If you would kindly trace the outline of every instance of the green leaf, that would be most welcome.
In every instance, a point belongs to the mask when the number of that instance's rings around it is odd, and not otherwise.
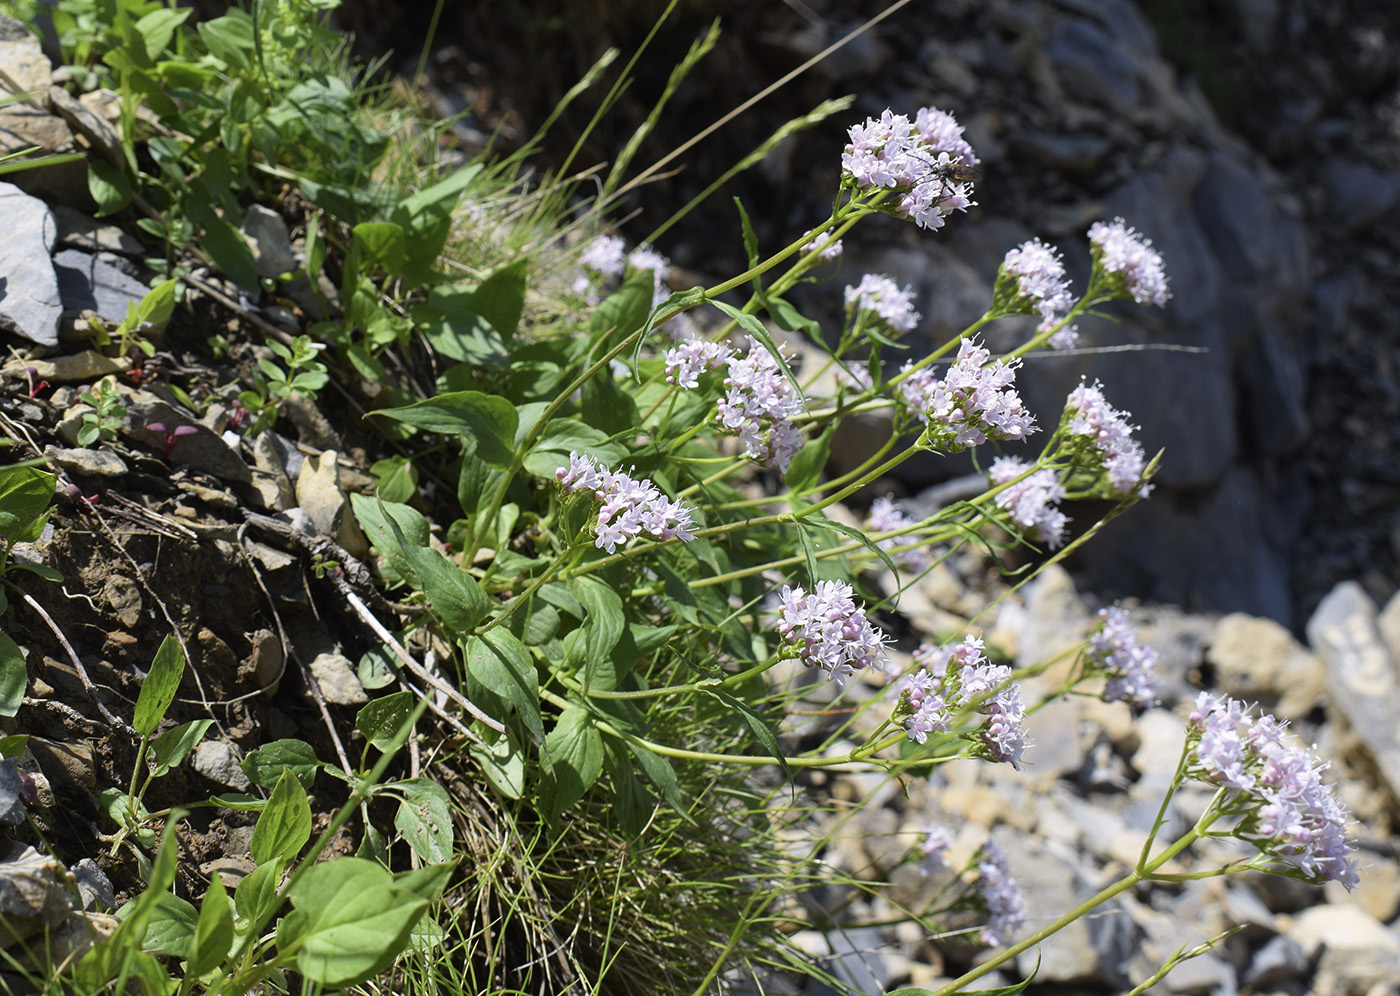
[[[294,739],[281,739],[267,744],[251,752],[239,765],[253,783],[263,788],[272,789],[279,783],[284,770],[290,770],[305,788],[309,788],[317,770],[324,764],[316,758],[314,750],[308,743]]]
[[[412,930],[429,904],[409,889],[397,887],[388,871],[372,861],[350,857],[313,865],[299,878],[288,894],[296,912],[284,920],[276,935],[279,948],[284,950],[297,943],[297,969],[314,982],[333,987],[343,987],[364,981],[387,967],[407,945]]]
[[[410,458],[399,454],[376,461],[369,469],[377,480],[379,497],[388,502],[402,503],[407,501],[417,492],[418,472]]]
[[[193,11],[186,9],[157,9],[139,18],[135,24],[136,31],[141,35],[148,58],[155,61],[163,53],[169,44],[177,27],[185,21]]]
[[[167,321],[173,313],[180,281],[171,279],[164,281],[152,288],[142,299],[136,308],[139,323],[149,322],[158,325]]]
[[[568,466],[571,451],[590,456],[608,468],[617,466],[628,453],[622,444],[609,441],[607,434],[575,418],[554,418],[549,421],[535,443],[522,461],[525,470],[535,476],[552,480],[557,469]]]
[[[810,515],[798,520],[799,524],[811,528],[830,529],[859,542],[871,553],[877,556],[894,575],[898,576],[897,568],[889,553],[880,547],[862,530],[820,515]]]
[[[352,493],[350,497],[353,512],[371,544],[388,561],[388,565],[399,578],[412,581],[416,576],[409,554],[410,550],[429,546],[430,527],[424,515],[406,504],[377,500],[372,497]]]
[[[242,11],[234,11],[227,15],[199,23],[196,28],[210,53],[235,69],[246,70],[250,68],[255,46],[254,27],[250,17]]]
[[[158,649],[146,679],[141,685],[134,713],[133,726],[139,736],[149,736],[158,726],[176,695],[186,663],[183,649],[173,637],[166,636]]]
[[[214,874],[200,906],[198,921],[187,958],[186,972],[191,975],[199,976],[211,971],[220,965],[228,954],[234,939],[234,927],[232,907],[219,874]]]
[[[6,634],[0,632],[0,716],[10,717],[15,716],[21,706],[28,679],[25,658],[19,646]]]
[[[402,226],[390,222],[366,222],[355,226],[352,231],[354,240],[351,251],[356,255],[354,263],[359,273],[368,276],[381,269],[392,278],[401,272],[405,256],[405,235]]]
[[[602,301],[594,310],[590,323],[590,334],[595,342],[609,341],[617,342],[642,328],[651,313],[655,283],[651,271],[634,271],[627,276],[618,290]]]
[[[526,288],[527,260],[522,258],[495,270],[482,281],[471,296],[470,310],[486,318],[507,343],[515,336],[523,310]]]
[[[0,467],[0,537],[13,537],[25,530],[36,520],[42,516],[53,496],[55,488],[55,476],[32,467]]]
[[[632,754],[653,786],[672,809],[689,821],[680,791],[679,782],[671,762],[668,758],[656,754],[647,748],[629,743]]]
[[[362,655],[357,666],[357,676],[364,690],[371,691],[391,685],[397,679],[398,657],[387,644],[380,644]]]
[[[154,739],[150,745],[156,766],[152,776],[162,777],[179,764],[202,739],[213,724],[211,718],[187,722],[169,730]]]
[[[381,751],[386,751],[392,744],[399,730],[410,714],[413,706],[413,694],[405,690],[374,699],[360,709],[356,717],[356,727],[369,743]]]
[[[237,227],[225,220],[211,216],[204,219],[204,235],[200,245],[221,273],[249,292],[260,293],[260,280],[255,260],[249,244]]]
[[[558,721],[545,740],[545,752],[548,756],[553,775],[553,782],[546,775],[542,786],[544,793],[543,810],[546,821],[555,826],[560,815],[576,804],[601,774],[604,761],[601,735],[585,709],[570,704],[561,714]]]
[[[803,397],[801,385],[793,374],[775,341],[759,319],[719,300],[711,300],[710,303],[730,317],[765,348],[773,357],[796,392],[797,397]]]
[[[198,911],[190,902],[167,891],[162,891],[154,902],[143,945],[148,952],[182,959],[186,958],[193,942],[198,921]]]
[[[503,369],[510,367],[510,355],[501,335],[485,317],[466,310],[444,313],[434,310],[431,300],[427,303],[414,306],[411,312],[414,322],[421,326],[426,337],[437,352],[448,358],[476,366]]]
[[[418,778],[394,783],[394,787],[403,793],[404,797],[395,816],[395,826],[412,849],[420,858],[429,863],[445,862],[452,855],[453,833],[450,799],[446,790],[440,785],[428,779]]]
[[[792,459],[783,479],[791,492],[797,493],[804,491],[817,483],[829,457],[831,440],[834,434],[835,425],[833,422],[820,436],[808,440]]]
[[[409,891],[428,902],[436,901],[445,890],[457,862],[455,860],[450,862],[427,865],[417,869],[396,873],[394,879],[396,887]]]
[[[88,171],[88,191],[98,206],[97,217],[107,216],[123,209],[132,201],[133,190],[125,169],[97,156],[87,159]]]
[[[521,799],[525,790],[525,762],[514,732],[508,727],[505,735],[500,735],[493,745],[469,745],[470,752],[480,765],[483,773],[494,788],[503,795],[512,799]]]
[[[497,693],[511,706],[538,741],[543,742],[545,738],[539,703],[538,678],[531,654],[516,637],[503,627],[497,627],[480,636],[473,636],[465,643],[465,654],[468,671],[481,684]]]
[[[699,686],[700,690],[717,698],[726,705],[739,713],[748,727],[763,747],[778,763],[789,780],[792,778],[792,772],[773,731],[765,721],[745,702],[715,686]]]
[[[450,561],[441,553],[425,545],[417,546],[408,544],[392,514],[387,514],[383,516],[383,524],[404,558],[408,572],[405,576],[425,593],[433,609],[452,630],[461,633],[470,632],[490,609],[490,601],[475,579]]]
[[[284,768],[266,807],[258,818],[250,843],[250,851],[255,862],[261,865],[275,858],[293,861],[309,839],[311,831],[311,813],[306,791],[292,770]]]
[[[0,759],[10,759],[20,757],[26,749],[30,734],[13,734],[8,736],[0,737]]]
[[[437,396],[408,406],[380,411],[375,413],[427,431],[461,436],[464,456],[474,454],[494,466],[509,467],[514,455],[513,442],[519,418],[514,405],[503,398],[474,391],[461,391]]]
[[[611,784],[613,795],[613,810],[623,831],[634,836],[642,831],[655,804],[652,796],[634,773],[633,766],[624,745],[612,739],[604,741],[604,764]]]
[[[407,250],[403,269],[405,281],[414,286],[423,285],[431,279],[433,268],[451,232],[455,207],[463,191],[482,168],[481,164],[471,164],[435,184],[406,198],[393,208],[390,220],[402,226],[407,236]]]
[[[627,624],[622,600],[616,590],[595,577],[586,575],[569,581],[569,590],[588,613],[582,629],[584,635],[585,673],[585,687],[605,691],[615,689],[620,676],[611,656]]]
[[[283,861],[275,859],[258,867],[239,882],[235,890],[234,905],[239,919],[245,923],[261,921],[275,911],[278,887],[285,865]]]
[[[806,318],[789,302],[778,296],[766,296],[763,300],[764,305],[776,324],[786,331],[802,331],[820,343],[820,325],[816,321]]]

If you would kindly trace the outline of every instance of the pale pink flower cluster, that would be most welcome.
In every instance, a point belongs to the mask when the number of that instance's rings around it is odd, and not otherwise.
[[[918,369],[899,384],[903,398],[920,420],[929,426],[930,443],[938,448],[957,451],[983,443],[989,438],[1001,440],[1022,440],[1035,431],[1034,418],[1025,408],[1018,394],[1012,387],[1018,362],[1006,363],[1000,360],[987,367],[990,352],[969,339],[963,339],[956,359],[942,379],[936,378],[929,368]],[[913,364],[905,364],[901,372],[910,372]]]
[[[733,354],[728,359],[727,395],[718,401],[718,421],[728,430],[737,434],[749,458],[784,473],[801,444],[801,435],[790,420],[804,410],[804,403],[782,371],[776,360],[763,345],[748,336],[748,351],[743,354]]]
[[[885,275],[865,274],[857,287],[847,286],[844,292],[845,305],[848,312],[868,312],[893,331],[902,333],[912,330],[921,316],[913,307],[914,293],[912,287],[901,288],[891,279]]]
[[[1055,549],[1063,545],[1065,532],[1069,519],[1057,505],[1065,497],[1065,490],[1058,474],[1050,468],[1041,468],[1018,482],[997,493],[994,500],[997,506],[1009,511],[1012,521],[1050,549]],[[1002,455],[994,461],[989,470],[989,478],[993,484],[1000,485],[1016,479],[1030,469],[1031,464],[1019,458]]]
[[[947,215],[971,205],[968,185],[956,181],[956,166],[974,166],[979,160],[962,135],[962,129],[951,114],[934,108],[922,108],[914,122],[887,109],[878,120],[871,118],[849,129],[850,140],[842,155],[843,180],[860,189],[889,188],[901,194],[896,213],[901,217],[912,219],[921,227],[933,229],[941,228]]]
[[[1096,263],[1108,274],[1114,277],[1116,287],[1139,304],[1153,304],[1163,307],[1171,296],[1167,286],[1167,279],[1160,254],[1151,248],[1151,242],[1126,224],[1123,218],[1117,218],[1111,224],[1100,221],[1092,225],[1088,233]]]
[[[781,606],[777,630],[784,639],[788,650],[807,667],[821,669],[841,684],[858,670],[869,668],[883,669],[886,636],[867,619],[863,608],[857,606],[853,598],[853,589],[848,583],[828,580],[818,582],[811,594],[800,587],[784,586],[780,594]]]
[[[903,726],[912,740],[924,744],[929,733],[947,731],[949,722],[949,711],[979,699],[978,711],[986,718],[977,735],[988,756],[994,760],[1008,762],[1018,769],[1027,741],[1023,723],[1025,712],[1019,684],[1010,681],[1011,667],[992,663],[983,655],[983,641],[968,634],[961,643],[939,648],[924,644],[914,653],[914,660],[921,665],[920,670],[905,677],[899,685],[900,698],[894,712],[894,721]]]
[[[803,253],[819,252],[819,258],[828,261],[834,260],[840,257],[843,252],[842,240],[826,241],[831,238],[828,232],[805,243],[801,248]],[[804,233],[804,237],[812,236],[812,229]]]
[[[1027,917],[1024,895],[1019,885],[1010,873],[1005,853],[994,840],[988,840],[982,849],[979,862],[976,889],[988,913],[988,921],[979,933],[980,941],[989,946],[998,946],[1006,942]]]
[[[657,540],[677,538],[687,542],[695,538],[689,531],[693,524],[691,510],[677,501],[669,501],[649,479],[635,480],[625,472],[602,469],[592,457],[572,451],[568,468],[560,468],[555,475],[565,492],[592,491],[596,499],[602,502],[597,517],[595,546],[613,554],[618,544],[626,542],[644,532]]]
[[[1092,385],[1081,384],[1067,398],[1066,415],[1069,419],[1067,428],[1070,435],[1086,438],[1098,454],[1112,492],[1119,495],[1128,495],[1140,484],[1145,468],[1145,457],[1141,445],[1133,436],[1135,427],[1127,422],[1127,413],[1119,411],[1106,401],[1100,384],[1096,382]]]
[[[1129,624],[1126,611],[1117,606],[1100,609],[1100,625],[1091,636],[1087,651],[1088,662],[1093,667],[1107,672],[1108,678],[1103,695],[1105,702],[1124,701],[1138,714],[1156,704],[1157,665],[1158,655],[1151,647],[1139,641],[1135,632]]]
[[[891,497],[883,496],[872,502],[863,529],[869,533],[891,532],[912,526],[916,523]],[[927,553],[918,547],[893,555],[897,564],[914,573],[921,573],[928,568],[931,562]],[[916,541],[918,537],[908,534],[876,540],[881,549],[887,550]]]
[[[621,237],[603,235],[596,238],[586,247],[580,258],[580,264],[600,278],[620,278],[626,269],[625,242]]]
[[[924,858],[920,870],[922,876],[950,868],[948,852],[953,840],[951,829],[941,824],[934,823],[929,825],[924,839],[918,846]]]
[[[1189,717],[1187,742],[1191,752],[1188,775],[1231,792],[1246,812],[1232,834],[1251,843],[1286,870],[1310,882],[1338,881],[1350,891],[1358,882],[1356,861],[1350,857],[1355,845],[1345,834],[1351,817],[1345,805],[1320,777],[1326,766],[1309,751],[1284,741],[1285,724],[1266,714],[1255,720],[1242,702],[1201,692]]]
[[[726,344],[705,340],[693,336],[682,340],[664,353],[664,357],[667,383],[690,389],[698,388],[698,378],[701,373],[715,369],[729,360],[734,353]]]
[[[670,261],[650,246],[643,243],[635,249],[627,256],[627,264],[630,268],[641,271],[651,271],[653,275],[653,308],[670,296],[665,281],[670,269]]]
[[[1015,300],[1006,306],[1009,313],[1029,312],[1041,316],[1036,330],[1043,333],[1058,324],[1070,311],[1074,303],[1060,253],[1055,247],[1034,238],[1007,252],[1002,265],[1001,274],[1016,281]],[[1077,338],[1075,327],[1063,328],[1048,340],[1053,349],[1071,348]]]

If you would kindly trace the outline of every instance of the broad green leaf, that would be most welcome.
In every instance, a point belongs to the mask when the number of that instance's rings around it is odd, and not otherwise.
[[[277,933],[278,946],[283,949],[299,942],[296,967],[313,982],[332,987],[345,987],[367,979],[386,968],[407,945],[412,929],[426,910],[429,903],[409,889],[397,887],[388,871],[372,861],[350,857],[313,865],[299,878],[288,895],[297,912],[284,920]]]
[[[481,766],[483,773],[494,788],[504,796],[513,799],[521,798],[525,790],[525,761],[514,733],[508,727],[505,735],[500,735],[494,744],[469,745],[470,752]]]
[[[424,515],[406,504],[377,500],[372,497],[351,493],[351,504],[357,520],[373,547],[387,559],[390,567],[399,578],[411,581],[416,577],[409,555],[409,550],[428,546],[430,533],[428,521]]]
[[[407,235],[407,250],[403,270],[405,280],[412,285],[421,285],[429,282],[438,257],[451,233],[454,210],[463,191],[482,168],[479,163],[465,167],[435,184],[406,198],[393,208],[390,219],[402,226]]]
[[[144,848],[154,848],[156,844],[155,834],[149,825],[149,813],[142,801],[137,799],[133,810],[132,799],[123,788],[110,787],[99,793],[99,805],[116,826],[131,829],[137,840]]]
[[[251,248],[239,229],[229,222],[215,217],[208,217],[203,221],[204,235],[200,244],[211,260],[222,274],[249,292],[258,292],[260,280]]]
[[[152,288],[142,299],[136,309],[140,322],[149,322],[159,325],[167,321],[173,313],[179,286],[179,280],[166,280]]]
[[[652,311],[654,288],[654,279],[650,271],[634,271],[626,277],[619,289],[601,302],[594,310],[590,323],[590,334],[595,342],[606,342],[615,344],[643,327]]]
[[[173,700],[178,689],[186,663],[183,649],[173,637],[166,636],[158,649],[146,679],[141,685],[134,713],[133,726],[139,736],[148,736],[155,731]]]
[[[764,298],[764,304],[770,315],[778,326],[787,331],[803,331],[820,343],[820,324],[803,316],[791,303],[780,297],[768,296]]]
[[[311,811],[305,789],[292,771],[284,768],[266,807],[258,818],[250,843],[250,850],[255,862],[261,865],[275,858],[282,858],[289,862],[294,860],[309,839],[311,831]]]
[[[103,217],[124,209],[132,200],[133,190],[125,169],[97,156],[92,156],[87,160],[88,170],[88,190],[98,207],[96,217]]]
[[[484,279],[473,293],[470,306],[471,310],[487,319],[508,343],[515,335],[523,309],[526,289],[527,259],[521,258],[495,270]]]
[[[394,683],[397,678],[398,658],[387,644],[380,644],[362,655],[357,666],[357,676],[363,688],[370,691],[385,687]]]
[[[571,452],[578,452],[592,457],[608,468],[616,467],[625,457],[627,451],[621,443],[611,442],[605,433],[575,418],[553,418],[544,428],[537,440],[523,460],[524,469],[534,476],[552,479],[559,468],[568,466]]]
[[[375,462],[370,469],[377,481],[379,497],[388,502],[402,503],[408,501],[417,490],[418,474],[416,467],[408,457],[396,455]]]
[[[360,273],[367,276],[381,269],[391,277],[400,274],[405,256],[405,233],[400,225],[389,222],[366,222],[355,226],[352,231],[354,239],[352,250],[356,255],[356,264]]]
[[[456,864],[454,860],[449,862],[433,864],[395,874],[394,879],[396,887],[409,891],[430,903],[441,897],[446,888]]]
[[[166,50],[177,27],[185,21],[192,11],[188,9],[165,8],[152,11],[135,21],[135,29],[142,37],[147,55],[151,60],[156,60]]]
[[[316,758],[314,750],[308,743],[294,739],[282,739],[267,744],[251,752],[239,765],[253,783],[263,788],[273,789],[279,782],[284,770],[290,770],[302,784],[303,788],[309,788],[317,770],[324,764]]]
[[[542,742],[545,738],[539,703],[538,678],[533,660],[524,645],[504,627],[497,627],[480,636],[471,636],[464,645],[467,669],[478,682],[498,695],[513,708],[536,739]]]
[[[258,867],[239,882],[235,889],[234,904],[238,917],[243,923],[260,922],[275,911],[278,887],[285,865],[283,861],[275,859]]]
[[[587,611],[588,615],[582,628],[584,635],[584,665],[585,687],[606,691],[616,688],[619,675],[611,656],[627,624],[622,600],[616,590],[596,577],[586,575],[569,581],[569,590]]]
[[[631,752],[653,786],[674,811],[689,820],[680,790],[677,776],[670,760],[638,745],[628,744]]]
[[[0,716],[15,716],[21,706],[28,679],[26,662],[20,647],[6,634],[0,632]]]
[[[26,749],[30,734],[13,734],[8,736],[0,737],[0,759],[11,759],[20,757]]]
[[[515,406],[503,398],[474,391],[461,391],[438,396],[403,407],[378,411],[379,415],[428,431],[461,437],[464,455],[476,454],[494,466],[509,467],[514,455],[513,442],[518,422]]]
[[[605,769],[608,773],[613,795],[613,810],[623,831],[632,835],[640,833],[655,805],[653,798],[635,774],[625,745],[615,740],[604,740]]]
[[[198,920],[198,911],[190,902],[167,891],[162,891],[153,905],[144,943],[144,947],[148,952],[182,959],[186,958],[194,938]]]
[[[490,603],[477,581],[436,550],[424,545],[419,546],[408,543],[393,514],[389,512],[381,517],[390,539],[401,553],[407,569],[405,576],[426,594],[433,609],[451,629],[459,633],[469,633],[489,611]]]
[[[214,873],[200,907],[198,921],[188,955],[186,971],[191,975],[200,976],[220,965],[228,954],[234,939],[233,910],[220,876]]]
[[[374,699],[360,709],[356,717],[356,727],[369,743],[381,751],[387,750],[392,744],[399,730],[412,711],[414,694],[405,690]]]
[[[214,721],[210,719],[204,719],[187,722],[169,730],[154,739],[151,744],[152,754],[155,762],[154,777],[162,777],[182,762],[187,755],[203,738]]]
[[[446,789],[431,780],[419,778],[394,783],[394,787],[405,795],[393,821],[404,839],[421,859],[429,863],[442,863],[452,856],[453,830],[450,800]]]
[[[437,352],[450,359],[479,367],[491,367],[505,369],[510,366],[510,356],[502,336],[485,317],[464,309],[447,313],[435,310],[431,297],[429,301],[412,308],[412,319],[423,328],[424,334]]]
[[[0,537],[12,537],[29,527],[33,521],[42,516],[54,495],[56,476],[33,467],[0,467]]]
[[[553,777],[542,775],[543,809],[546,820],[551,824],[556,824],[559,816],[578,802],[601,774],[604,760],[601,735],[585,709],[572,705],[564,709],[545,741],[545,751],[549,757]]]
[[[255,47],[254,28],[250,17],[242,11],[234,11],[227,15],[198,23],[197,29],[210,53],[233,68],[245,70],[250,68]]]

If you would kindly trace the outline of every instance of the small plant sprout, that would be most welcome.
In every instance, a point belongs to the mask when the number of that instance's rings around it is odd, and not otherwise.
[[[168,427],[162,422],[157,421],[148,423],[145,427],[149,431],[162,434],[164,455],[167,460],[171,458],[178,440],[182,437],[197,434],[198,430],[194,426],[185,424]]]
[[[89,447],[100,440],[112,442],[116,439],[121,420],[127,413],[118,390],[112,380],[104,378],[86,392],[86,399],[95,411],[85,412],[77,436],[78,446]]]
[[[28,382],[28,397],[32,400],[36,398],[41,392],[49,387],[49,382],[39,379],[37,368],[30,366],[26,366],[25,371]]]

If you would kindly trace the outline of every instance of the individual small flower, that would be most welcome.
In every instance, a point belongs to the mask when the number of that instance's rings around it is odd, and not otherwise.
[[[692,337],[682,340],[665,352],[664,357],[667,383],[690,389],[698,388],[698,378],[701,373],[714,369],[728,361],[734,352],[725,344]]]
[[[994,499],[997,506],[1009,511],[1013,522],[1033,535],[1035,539],[1052,549],[1063,546],[1065,532],[1069,519],[1057,505],[1065,497],[1065,490],[1059,476],[1050,468],[1041,468],[1023,479],[998,492]],[[989,469],[989,478],[993,484],[1002,485],[1021,477],[1032,465],[1016,457],[1003,456],[996,459]]]
[[[625,255],[625,242],[622,237],[602,235],[596,238],[586,247],[580,257],[580,264],[596,276],[605,279],[619,279],[624,273],[627,263]]]
[[[908,528],[917,523],[888,496],[875,499],[871,506],[864,524],[865,531],[873,533],[891,532]],[[897,553],[894,558],[899,565],[914,573],[921,573],[928,568],[931,562],[929,556],[921,549],[915,548]],[[887,537],[877,541],[877,546],[886,551],[918,539],[909,535]]]
[[[1041,319],[1036,331],[1044,332],[1059,324],[1072,308],[1074,302],[1059,250],[1034,238],[1007,252],[999,272],[994,297],[997,308],[1004,314],[1038,314]],[[1058,344],[1054,348],[1065,348],[1066,340],[1062,336]]]
[[[1109,677],[1102,696],[1105,702],[1125,701],[1135,713],[1141,713],[1156,703],[1155,689],[1157,682],[1156,668],[1158,655],[1151,647],[1138,641],[1136,634],[1128,623],[1127,613],[1118,606],[1100,609],[1101,623],[1090,638],[1086,654],[1087,662],[1091,667],[1105,671]]]
[[[948,851],[952,842],[952,832],[945,826],[935,823],[928,827],[924,840],[920,842],[919,847],[924,859],[920,869],[922,875],[928,875],[935,872],[949,869]]]
[[[1091,226],[1088,235],[1091,243],[1094,262],[1110,277],[1110,288],[1119,296],[1128,296],[1139,304],[1165,305],[1170,296],[1160,253],[1150,248],[1151,242],[1126,224],[1123,218],[1116,218],[1111,224],[1100,221]]]
[[[694,525],[690,509],[678,502],[668,500],[649,479],[636,480],[621,471],[612,472],[602,468],[589,456],[572,451],[568,468],[560,468],[555,475],[565,493],[591,491],[602,504],[597,514],[595,545],[611,554],[622,544],[644,532],[659,541],[677,538],[687,542],[694,538],[689,529]]]
[[[927,434],[930,445],[953,452],[983,443],[989,438],[1004,440],[1022,440],[1035,431],[1034,417],[1027,411],[1013,386],[1018,360],[1007,363],[1000,360],[987,367],[990,352],[970,339],[963,339],[957,357],[941,380],[927,368],[915,369],[908,363],[900,371],[906,375],[900,386],[902,397],[918,418],[928,426]]]
[[[979,935],[983,943],[993,947],[1004,944],[1026,919],[1024,896],[1018,884],[1009,872],[1005,853],[995,841],[989,839],[980,852],[976,890],[988,913],[988,919]]]
[[[746,456],[784,473],[801,444],[801,436],[790,420],[804,410],[803,402],[769,351],[753,338],[748,336],[748,350],[742,354],[732,354],[727,362],[729,376],[723,381],[728,393],[718,401],[718,421],[728,430],[737,434],[744,445]]]
[[[856,606],[851,586],[843,581],[819,581],[811,593],[800,587],[784,586],[780,594],[781,606],[777,630],[785,641],[785,656],[794,656],[809,668],[820,668],[841,684],[857,670],[884,667],[886,636],[868,621],[863,608]]]
[[[879,119],[871,118],[849,129],[850,140],[842,155],[843,183],[860,191],[884,187],[900,195],[897,203],[890,208],[891,213],[912,220],[921,227],[937,230],[951,213],[972,206],[967,185],[959,180],[979,160],[962,135],[962,129],[951,114],[932,107],[920,109],[914,122],[887,109]]]
[[[1086,385],[1082,382],[1067,398],[1064,418],[1068,419],[1067,431],[1070,435],[1085,438],[1095,452],[1091,461],[1101,467],[1107,478],[1110,491],[1116,495],[1127,495],[1140,485],[1145,468],[1145,458],[1141,445],[1133,436],[1134,427],[1127,422],[1127,413],[1118,411],[1106,401],[1100,384]]]
[[[842,240],[829,241],[830,235],[825,233],[807,242],[802,246],[801,251],[806,253],[819,252],[819,258],[828,261],[834,260],[840,257],[843,252]],[[812,236],[812,229],[804,233],[804,238]]]
[[[1308,751],[1284,740],[1285,725],[1267,714],[1255,720],[1242,702],[1201,692],[1188,718],[1188,776],[1231,792],[1229,810],[1242,815],[1231,834],[1252,844],[1274,864],[1269,868],[1316,884],[1337,880],[1350,891],[1358,882],[1356,862],[1350,856],[1356,845],[1345,836],[1351,814],[1320,775],[1326,766]]]
[[[857,287],[845,287],[844,298],[847,311],[858,314],[863,312],[869,314],[895,332],[908,332],[915,327],[920,317],[913,307],[914,292],[911,287],[900,288],[887,275],[865,274]]]

